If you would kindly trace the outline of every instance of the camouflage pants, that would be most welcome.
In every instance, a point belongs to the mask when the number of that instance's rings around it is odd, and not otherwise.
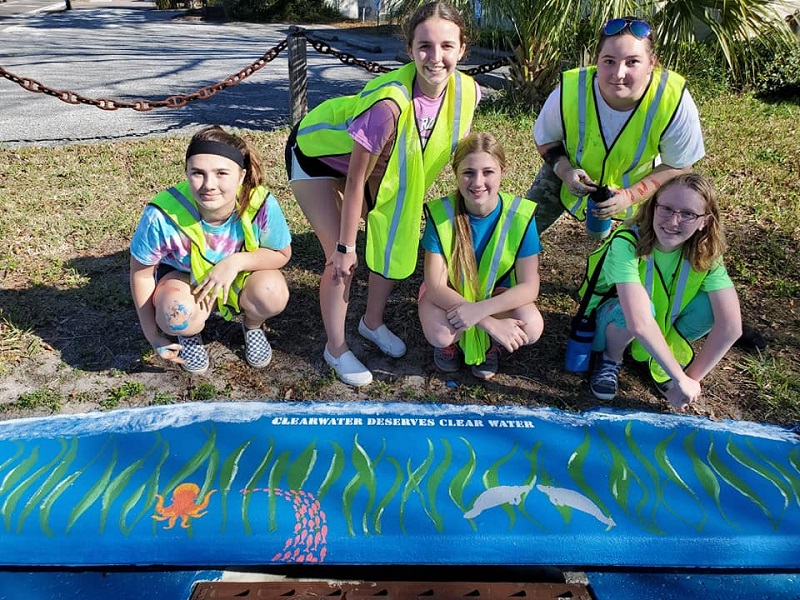
[[[545,163],[540,169],[526,194],[527,198],[537,203],[535,218],[538,232],[540,236],[566,211],[560,199],[560,193],[562,182],[549,165]]]

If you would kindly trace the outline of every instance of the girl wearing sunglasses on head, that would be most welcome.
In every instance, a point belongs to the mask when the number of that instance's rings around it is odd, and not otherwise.
[[[582,222],[587,217],[587,196],[602,188],[603,197],[591,196],[596,203],[591,216],[604,222],[604,226],[596,227],[587,224],[587,231],[593,239],[603,239],[610,231],[610,219],[626,219],[667,180],[691,168],[705,153],[698,112],[681,75],[657,67],[652,27],[646,22],[631,16],[612,20],[605,24],[599,36],[596,65],[564,72],[559,87],[549,95],[535,123],[533,133],[537,149],[545,161],[526,196],[538,204],[536,220],[540,235],[566,210]]]
[[[683,410],[701,394],[700,382],[718,363],[741,335],[742,325],[738,296],[722,262],[725,242],[715,190],[707,179],[694,173],[684,173],[666,182],[650,199],[643,203],[633,220],[620,227],[588,258],[585,280],[580,291],[585,316],[596,323],[592,350],[597,353],[589,389],[600,400],[612,400],[617,393],[619,372],[625,350],[630,344],[633,358],[646,364],[658,390],[675,409]],[[696,357],[690,343],[707,336]]]

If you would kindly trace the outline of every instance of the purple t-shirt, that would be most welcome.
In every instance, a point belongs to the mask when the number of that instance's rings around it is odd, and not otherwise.
[[[354,119],[347,131],[356,143],[361,145],[371,154],[380,156],[369,178],[379,178],[385,173],[391,152],[391,144],[396,134],[396,123],[399,116],[399,110],[396,104],[390,100],[382,100]],[[423,94],[415,82],[412,97],[418,131],[424,148],[433,130],[445,94],[443,93],[437,98],[431,98]],[[343,174],[347,173],[349,167],[350,155],[331,157],[322,157],[321,161]],[[476,83],[478,102],[480,99],[480,88]]]

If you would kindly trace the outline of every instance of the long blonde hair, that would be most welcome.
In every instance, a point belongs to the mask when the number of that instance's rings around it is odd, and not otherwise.
[[[244,158],[244,164],[245,176],[238,194],[238,213],[240,217],[249,207],[252,191],[258,186],[264,183],[264,171],[260,157],[250,144],[242,138],[226,131],[220,125],[212,125],[203,128],[192,136],[190,143],[200,141],[213,141],[226,144],[241,152]]]
[[[463,197],[457,187],[455,194],[455,202],[454,213],[455,217],[454,230],[454,238],[452,252],[448,267],[451,281],[459,283],[462,288],[458,290],[461,294],[468,289],[476,299],[478,295],[478,272],[477,261],[473,245],[469,216]],[[484,152],[496,159],[503,172],[507,166],[507,162],[504,150],[502,146],[490,132],[473,132],[459,142],[453,154],[452,165],[453,170],[457,178],[459,165],[469,154]]]
[[[656,203],[665,190],[675,186],[683,186],[696,192],[705,200],[705,227],[696,231],[682,246],[682,256],[689,261],[694,270],[700,272],[707,271],[723,254],[727,248],[724,230],[720,218],[719,206],[716,192],[710,180],[696,173],[683,173],[669,180],[649,199],[640,207],[630,224],[638,227],[638,241],[636,251],[638,257],[650,256],[657,241],[653,225]]]

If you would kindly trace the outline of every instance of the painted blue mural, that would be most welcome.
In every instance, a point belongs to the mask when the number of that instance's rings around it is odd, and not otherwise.
[[[1,422],[0,427],[0,565],[22,566],[325,564],[550,564],[797,569],[800,555],[800,441],[793,432],[773,426],[736,422],[718,423],[688,416],[594,411],[577,415],[550,409],[374,403],[246,403],[191,404]]]

